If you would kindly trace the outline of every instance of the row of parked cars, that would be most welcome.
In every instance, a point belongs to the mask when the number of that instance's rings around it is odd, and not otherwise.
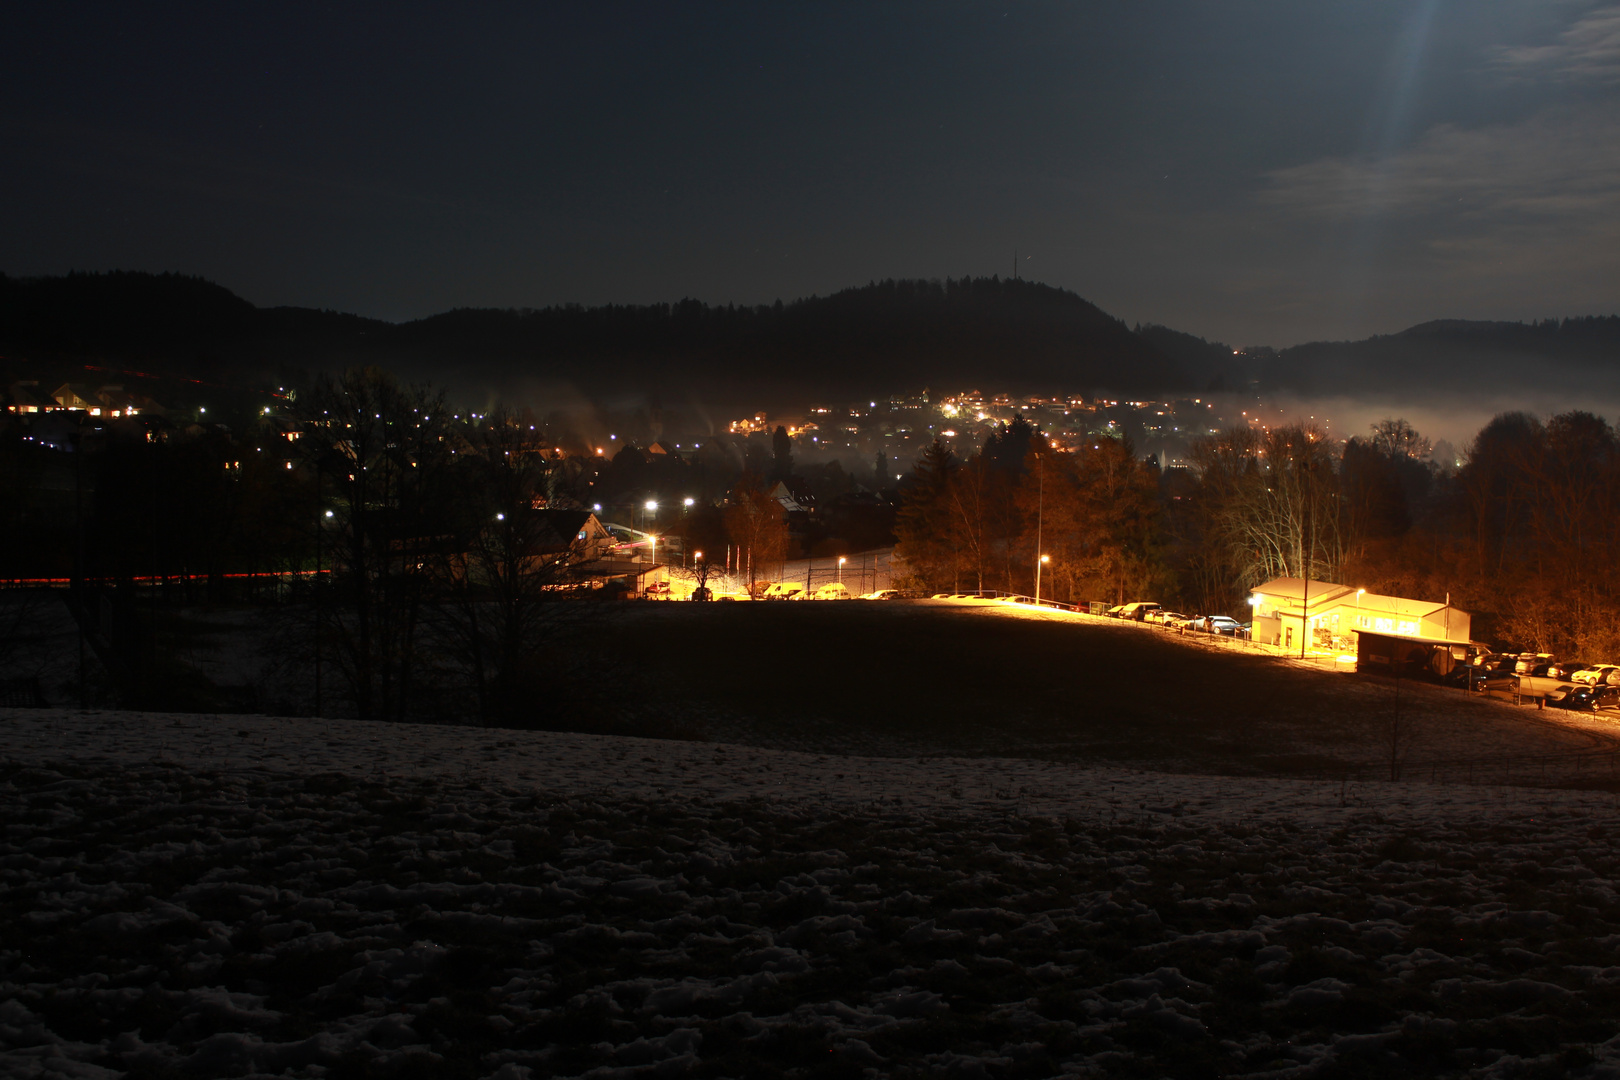
[[[1501,654],[1485,652],[1454,668],[1444,681],[1471,690],[1514,689],[1531,696],[1545,698],[1548,705],[1559,708],[1620,710],[1620,664],[1561,661],[1552,654],[1527,652]]]
[[[897,589],[881,589],[857,595],[840,582],[830,582],[808,591],[801,582],[759,582],[759,598],[765,600],[837,600],[854,598],[868,600],[885,600],[906,598],[909,594]]]
[[[1106,617],[1159,624],[1168,629],[1186,632],[1198,632],[1245,638],[1249,635],[1250,626],[1225,615],[1198,616],[1167,610],[1160,605],[1152,602],[1133,602],[1112,607],[1103,612]]]

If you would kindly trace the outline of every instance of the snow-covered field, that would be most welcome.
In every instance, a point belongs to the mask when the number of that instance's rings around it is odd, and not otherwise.
[[[1615,796],[1606,792],[1401,784],[1348,785],[1161,774],[1030,760],[842,757],[706,743],[249,717],[0,710],[0,1073],[10,1076],[990,1076],[1620,1076],[1620,917]]]

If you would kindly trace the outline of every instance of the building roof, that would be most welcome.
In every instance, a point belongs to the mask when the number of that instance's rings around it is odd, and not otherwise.
[[[1349,586],[1312,579],[1308,581],[1298,578],[1285,577],[1273,579],[1253,589],[1252,593],[1291,603],[1297,607],[1303,600],[1313,608],[1334,602],[1345,596],[1354,594],[1356,590]]]
[[[1365,593],[1358,598],[1360,606],[1373,610],[1391,612],[1409,617],[1422,618],[1442,611],[1449,607],[1451,611],[1466,615],[1470,613],[1449,604],[1369,593]]]
[[[19,382],[13,384],[10,392],[14,403],[20,407],[31,407],[41,411],[55,406],[55,402],[48,398],[41,397],[38,392],[37,382]]]
[[[1361,591],[1351,586],[1314,580],[1309,581],[1308,598],[1305,594],[1305,582],[1298,578],[1277,578],[1255,588],[1253,594],[1271,598],[1281,607],[1292,607],[1296,612],[1304,598],[1313,610],[1326,606],[1342,604],[1357,606],[1367,611],[1394,614],[1410,619],[1420,619],[1432,616],[1449,608],[1453,612],[1467,617],[1471,614],[1448,603],[1398,597]]]
[[[1456,639],[1429,637],[1420,635],[1402,634],[1389,631],[1379,631],[1363,629],[1358,631],[1359,638],[1380,637],[1431,645],[1467,646],[1475,644],[1467,639]]]

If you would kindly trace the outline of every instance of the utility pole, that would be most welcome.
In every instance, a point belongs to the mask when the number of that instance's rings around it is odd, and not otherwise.
[[[321,642],[323,629],[322,612],[322,547],[324,539],[324,515],[321,497],[321,478],[323,470],[322,464],[318,459],[315,464],[316,518],[317,523],[315,573],[313,585],[314,634],[315,716],[319,719],[323,712],[322,689],[322,646]]]
[[[72,450],[74,465],[75,547],[73,592],[78,611],[78,655],[80,706],[82,712],[88,709],[87,680],[86,634],[85,623],[89,616],[84,577],[84,541],[82,515],[82,493],[81,462],[84,447],[81,433],[68,436]]]
[[[1306,501],[1305,530],[1305,575],[1302,588],[1302,623],[1301,660],[1305,659],[1309,630],[1308,594],[1311,569],[1311,558],[1314,537],[1312,531],[1312,502],[1308,486],[1305,490]],[[1314,469],[1308,471],[1306,475],[1314,475]]]
[[[1040,600],[1042,565],[1045,559],[1042,551],[1044,492],[1044,456],[1037,453],[1038,473],[1038,492],[1037,535],[1035,567],[1035,602],[1038,607]]]

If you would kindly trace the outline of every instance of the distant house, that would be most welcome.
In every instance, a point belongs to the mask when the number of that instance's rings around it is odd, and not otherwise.
[[[555,556],[564,557],[572,565],[600,558],[612,551],[617,541],[590,510],[535,509],[523,511],[523,516],[538,527],[535,537],[537,549]]]
[[[146,396],[129,393],[121,386],[105,386],[95,389],[80,384],[64,383],[51,394],[55,404],[50,407],[71,410],[81,410],[94,417],[119,418],[135,416],[145,412],[158,411],[156,403]]]
[[[99,415],[100,404],[94,397],[94,392],[87,387],[64,383],[51,394],[55,408],[71,410],[81,410],[89,413],[92,408],[98,411],[92,415]]]
[[[395,573],[407,573],[434,565],[458,581],[475,581],[486,574],[504,572],[508,555],[518,552],[516,571],[525,575],[540,573],[560,577],[602,557],[614,547],[614,539],[590,511],[533,509],[502,516],[478,532],[429,533],[422,528],[425,523],[390,509],[371,509],[363,513],[364,527],[385,544]],[[516,530],[514,535],[501,536],[502,530]]]
[[[57,407],[54,401],[39,394],[37,381],[30,380],[12,384],[9,391],[10,400],[9,411],[20,414],[35,414],[48,411]]]
[[[785,481],[779,481],[768,491],[768,497],[774,501],[787,513],[804,512],[809,508],[792,492]]]
[[[1279,577],[1256,588],[1249,599],[1254,612],[1252,639],[1297,650],[1308,631],[1312,645],[1350,644],[1362,659],[1408,655],[1414,646],[1424,652],[1435,647],[1466,652],[1471,632],[1471,614],[1446,602],[1418,600],[1372,593],[1344,584]]]

